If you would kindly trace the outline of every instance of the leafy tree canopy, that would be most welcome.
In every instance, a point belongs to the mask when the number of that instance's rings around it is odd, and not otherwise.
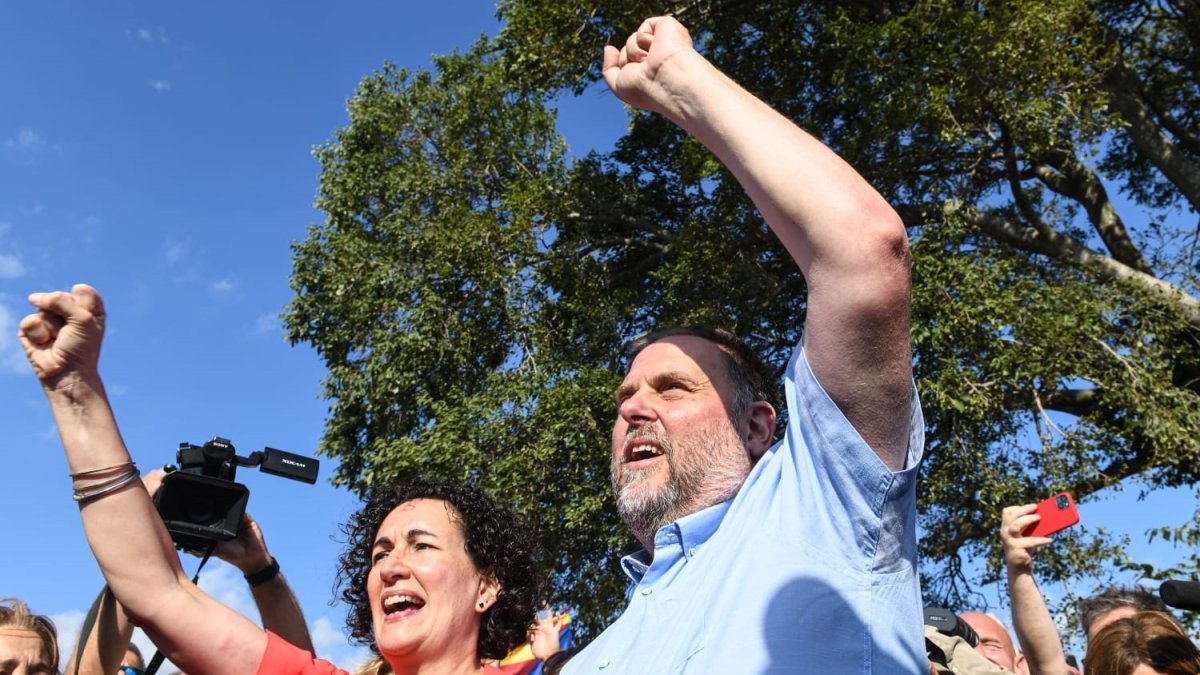
[[[924,587],[929,601],[964,607],[979,603],[975,584],[997,577],[1000,508],[1068,489],[1084,502],[1114,489],[1196,485],[1200,460],[1200,303],[1197,299],[1196,215],[1200,204],[1200,6],[1192,0],[1125,2],[1097,0],[691,2],[668,8],[629,0],[501,0],[502,33],[415,73],[388,66],[364,80],[349,104],[349,124],[316,153],[323,166],[317,204],[328,216],[294,247],[293,300],[285,315],[291,341],[312,343],[327,363],[330,412],[321,452],[342,462],[336,481],[357,489],[419,473],[473,480],[513,504],[543,530],[558,596],[579,608],[585,630],[600,628],[624,604],[614,558],[635,546],[616,516],[608,483],[608,443],[622,342],[660,323],[707,322],[741,333],[781,371],[805,319],[804,281],[732,177],[697,144],[660,117],[631,113],[629,130],[611,151],[571,160],[555,127],[554,100],[596,88],[601,45],[624,40],[643,18],[670,9],[689,27],[701,50],[731,77],[840,151],[903,213],[914,245],[914,361],[929,428],[920,499]],[[1196,574],[1200,561],[1190,553],[1169,570],[1144,567],[1101,527],[1084,526],[1039,558],[1039,576],[1061,579],[1130,567],[1151,576]],[[1200,514],[1159,514],[1151,534],[1194,548],[1200,536]],[[963,562],[986,557],[991,561],[983,580],[964,572]]]

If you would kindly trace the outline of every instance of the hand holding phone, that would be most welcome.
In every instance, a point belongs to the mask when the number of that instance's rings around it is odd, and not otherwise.
[[[1040,520],[1026,528],[1022,533],[1023,536],[1046,537],[1078,523],[1079,517],[1074,500],[1069,493],[1062,492],[1038,503],[1036,513],[1040,516]]]

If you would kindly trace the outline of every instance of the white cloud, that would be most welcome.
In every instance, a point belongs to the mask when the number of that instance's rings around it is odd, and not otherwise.
[[[54,622],[59,638],[60,664],[65,665],[74,647],[87,614],[87,610],[72,610],[48,616]],[[138,646],[146,662],[148,662],[157,649],[141,629],[136,628],[131,641]],[[172,672],[174,666],[167,660],[158,671],[165,673]]]
[[[15,255],[9,254],[0,254],[0,278],[6,278],[10,279],[20,277],[24,275],[26,270],[20,258]]]
[[[56,424],[50,423],[38,437],[45,441],[54,442],[59,441],[60,437],[58,429]]]
[[[212,558],[206,565],[199,578],[199,587],[212,597],[222,604],[245,616],[256,623],[260,623],[257,608],[242,574],[232,566]],[[184,555],[184,569],[194,569],[199,559]]]
[[[64,667],[74,647],[87,614],[86,610],[73,610],[48,616],[54,622],[59,638],[60,663]],[[143,656],[144,660],[147,664],[158,649],[141,629],[135,629],[131,641],[137,645]],[[159,669],[159,673],[170,673],[177,669],[170,661],[165,661]]]
[[[157,93],[163,93],[171,90],[171,85],[170,81],[164,80],[153,80],[149,82],[149,86]]]
[[[66,662],[70,655],[86,615],[86,610],[73,610],[65,612],[48,615],[55,626],[59,639],[60,663],[65,666]]]
[[[277,313],[268,313],[258,316],[255,322],[253,332],[257,335],[276,334],[279,332],[281,325],[279,317]]]
[[[15,136],[7,138],[3,141],[4,156],[8,161],[19,164],[32,164],[43,152],[48,146],[35,130],[23,128],[18,130]]]
[[[5,143],[10,146],[25,150],[41,150],[45,145],[44,141],[40,138],[36,132],[30,129],[20,129],[15,139],[10,139]]]
[[[336,665],[345,670],[352,673],[357,671],[371,659],[373,655],[370,650],[365,647],[354,647],[343,651],[338,655],[331,654],[331,658],[327,659]]]
[[[128,28],[124,30],[124,35],[127,40],[138,41],[148,43],[155,43],[168,44],[169,42],[167,33],[164,27],[158,27],[150,28],[146,27]]]
[[[20,374],[31,372],[29,364],[19,343],[16,338],[18,319],[18,313],[5,304],[0,303],[0,369],[9,372]]]
[[[169,44],[168,34],[164,27],[159,27],[149,28],[147,27],[141,27],[137,28],[127,28],[123,30],[126,41],[142,43],[149,45],[153,45],[158,44],[165,45]]]
[[[261,621],[256,606],[240,571],[230,565],[213,559],[200,574],[200,588],[216,600],[238,612],[261,627]],[[309,622],[310,635],[318,656],[352,672],[371,657],[371,653],[366,648],[350,645],[342,629],[338,627],[325,615]],[[184,566],[187,570],[194,568],[195,558],[190,564],[185,556]]]
[[[12,336],[16,334],[16,330],[15,313],[4,303],[0,301],[0,350],[10,345],[14,340]]]
[[[334,628],[330,620],[326,617],[321,617],[310,624],[310,632],[314,648],[318,654],[325,654],[337,649],[345,648],[346,640],[342,632]]]
[[[234,282],[226,278],[227,279],[221,279],[211,284],[210,290],[215,293],[229,293],[235,290],[235,286]]]
[[[165,263],[170,267],[181,261],[187,252],[188,240],[169,240],[166,245],[163,255]]]
[[[328,617],[322,616],[309,623],[309,629],[315,651],[318,657],[329,661],[350,672],[354,672],[371,658],[372,654],[367,648],[359,646],[351,646],[343,630],[334,626]]]
[[[147,28],[127,29],[125,35],[127,39],[138,40],[142,42],[168,44],[169,40],[165,29],[161,27],[154,29]]]

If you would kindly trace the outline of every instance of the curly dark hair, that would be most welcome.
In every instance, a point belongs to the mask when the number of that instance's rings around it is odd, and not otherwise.
[[[379,654],[373,630],[372,612],[366,585],[372,568],[372,551],[378,529],[389,514],[399,505],[418,499],[441,500],[454,508],[452,516],[464,535],[466,552],[477,570],[494,576],[500,587],[496,602],[484,613],[477,646],[477,656],[481,659],[500,659],[525,640],[542,594],[544,579],[538,566],[539,551],[531,531],[508,509],[499,505],[478,488],[468,485],[416,480],[384,488],[372,488],[367,494],[364,506],[341,528],[347,539],[347,547],[339,560],[336,584],[337,593],[350,607],[346,622],[352,640]]]

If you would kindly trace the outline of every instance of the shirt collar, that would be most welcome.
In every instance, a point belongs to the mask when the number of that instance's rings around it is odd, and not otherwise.
[[[716,531],[728,510],[733,498],[685,516],[659,529],[655,535],[655,552],[676,550],[690,558],[693,551],[705,543]],[[652,565],[654,556],[644,548],[621,558],[622,571],[635,583],[640,583]]]

